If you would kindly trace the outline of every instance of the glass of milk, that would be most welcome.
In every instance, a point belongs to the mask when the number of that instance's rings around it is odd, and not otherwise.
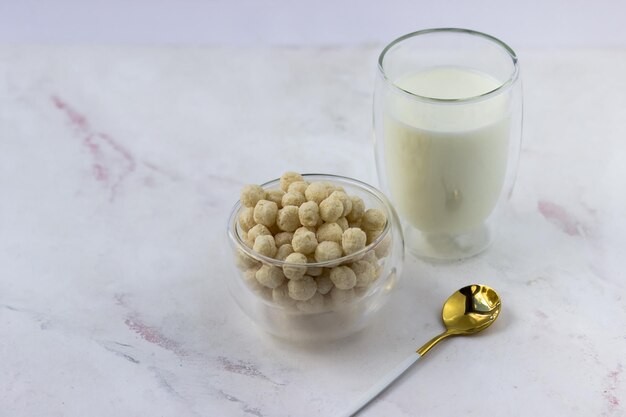
[[[407,246],[411,252],[420,257],[451,260],[472,256],[486,249],[493,240],[503,203],[510,197],[514,183],[521,141],[522,119],[522,95],[517,58],[513,50],[500,40],[482,33],[463,29],[431,29],[408,34],[390,43],[380,54],[374,101],[374,120],[377,169],[382,188],[389,194],[403,221]]]

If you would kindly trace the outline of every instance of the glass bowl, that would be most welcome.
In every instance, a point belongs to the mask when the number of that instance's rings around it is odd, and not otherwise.
[[[226,284],[233,298],[245,314],[262,329],[278,337],[297,341],[314,340],[328,340],[343,337],[362,329],[385,303],[398,281],[404,261],[404,240],[398,216],[386,196],[372,186],[357,180],[340,176],[321,174],[302,174],[306,182],[321,181],[343,188],[349,196],[355,195],[363,199],[366,209],[375,208],[382,210],[387,215],[387,222],[382,232],[360,251],[331,261],[306,263],[306,265],[289,263],[256,253],[247,245],[238,222],[239,213],[242,207],[240,202],[236,203],[229,218],[227,231],[232,259],[233,275],[225,277]],[[306,274],[315,278],[324,275],[337,266],[355,266],[355,262],[372,272],[372,278],[368,285],[338,292],[336,288],[322,295],[319,289],[311,300],[295,301],[285,295],[286,278],[282,286],[274,290],[261,285],[256,278],[256,272],[264,265],[277,268],[307,268]],[[276,179],[260,185],[265,189],[279,188],[280,180]]]

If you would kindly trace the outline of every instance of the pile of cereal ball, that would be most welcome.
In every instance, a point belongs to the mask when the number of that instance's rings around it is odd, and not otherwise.
[[[269,300],[284,307],[292,307],[304,312],[321,312],[352,301],[355,297],[365,294],[367,290],[382,274],[384,258],[388,255],[391,241],[389,237],[381,240],[372,250],[336,263],[331,261],[359,252],[379,237],[386,226],[387,218],[383,211],[375,208],[367,209],[360,197],[347,195],[343,188],[328,182],[307,182],[299,173],[287,172],[280,177],[280,188],[265,190],[257,185],[246,185],[241,192],[241,209],[238,217],[241,237],[248,247],[258,254],[286,262],[282,267],[263,263],[240,250],[237,254],[237,266],[243,271],[248,286]],[[306,266],[316,262],[328,262],[325,267]]]

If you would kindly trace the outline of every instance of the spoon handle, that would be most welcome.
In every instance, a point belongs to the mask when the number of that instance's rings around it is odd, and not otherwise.
[[[415,353],[399,364],[393,370],[388,373],[357,400],[348,411],[340,415],[340,417],[349,417],[353,416],[376,397],[387,387],[408,369],[412,365],[422,357],[419,354]]]

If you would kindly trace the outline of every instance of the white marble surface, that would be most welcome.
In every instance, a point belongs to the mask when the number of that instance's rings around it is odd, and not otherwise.
[[[504,308],[500,320],[482,336],[446,341],[410,370],[395,386],[363,412],[363,416],[482,415],[486,406],[492,415],[581,416],[626,416],[626,142],[626,50],[521,50],[526,100],[525,133],[518,182],[500,241],[483,255],[462,263],[432,266],[408,257],[401,286],[375,322],[362,333],[338,342],[300,346],[287,344],[258,332],[231,300],[221,280],[234,278],[224,254],[226,218],[242,184],[274,178],[287,169],[336,173],[376,182],[370,139],[370,101],[377,48],[269,49],[183,49],[91,47],[0,47],[0,416],[334,416],[392,367],[439,330],[439,306],[452,291],[474,280],[490,284],[501,293]]]

